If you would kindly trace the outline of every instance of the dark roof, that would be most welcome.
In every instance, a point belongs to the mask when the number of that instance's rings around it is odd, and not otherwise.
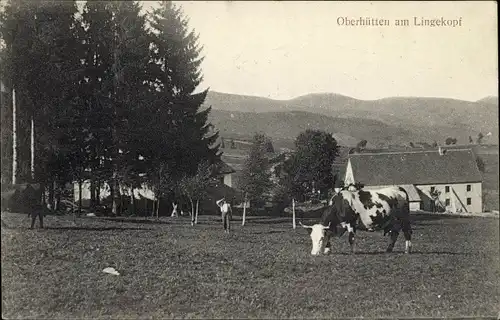
[[[233,168],[223,161],[220,161],[217,166],[217,172],[220,174],[230,174],[236,172]]]
[[[398,152],[388,153],[373,153],[355,154],[349,155],[355,181],[368,185],[387,185],[420,184],[456,183],[473,182],[481,182],[482,178],[476,163],[476,158],[471,149],[463,149],[461,150],[448,150],[441,156],[437,150],[429,151]]]
[[[418,191],[414,185],[410,184],[408,185],[401,185],[402,188],[407,192],[409,199],[410,203],[411,202],[417,201],[417,202],[421,201],[421,198]]]

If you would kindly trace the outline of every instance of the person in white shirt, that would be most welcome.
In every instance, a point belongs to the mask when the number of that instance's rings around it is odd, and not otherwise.
[[[221,209],[222,219],[224,227],[224,231],[228,233],[230,232],[230,223],[232,216],[232,210],[230,204],[226,202],[224,198],[217,201],[216,202],[217,206]]]

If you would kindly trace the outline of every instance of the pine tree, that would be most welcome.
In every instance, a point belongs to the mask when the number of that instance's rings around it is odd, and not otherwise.
[[[113,14],[110,2],[92,1],[87,1],[83,9],[82,20],[83,29],[80,35],[83,45],[82,55],[85,71],[85,78],[80,84],[88,115],[86,123],[90,134],[88,142],[89,146],[89,166],[91,170],[92,206],[98,204],[99,200],[98,191],[102,182],[110,180],[112,174],[110,158],[111,159],[112,134],[110,125],[113,121],[113,106],[111,97],[113,88],[111,67],[113,62],[112,58],[112,46],[114,38],[112,19]]]
[[[163,1],[158,9],[154,10],[150,17],[151,32],[153,46],[152,57],[155,63],[150,70],[155,76],[156,108],[157,112],[165,116],[157,118],[163,122],[155,126],[166,126],[172,138],[168,143],[169,154],[176,154],[171,166],[173,179],[180,179],[183,173],[194,175],[201,161],[207,160],[213,164],[220,160],[218,153],[219,146],[215,144],[219,133],[211,134],[209,129],[210,125],[207,120],[211,108],[200,110],[206,97],[207,91],[195,93],[202,80],[200,66],[203,59],[200,57],[201,51],[196,33],[188,28],[188,20],[184,17],[181,9],[169,1]],[[165,161],[161,157],[158,161]]]
[[[140,12],[141,8],[138,2],[133,1],[105,2],[89,2],[85,4],[82,21],[84,27],[81,37],[84,44],[83,57],[85,68],[85,80],[80,83],[86,106],[86,127],[89,133],[87,141],[90,167],[92,171],[92,189],[99,189],[101,181],[108,181],[113,199],[112,213],[116,215],[118,211],[120,185],[136,186],[140,183],[138,175],[143,166],[140,160],[141,150],[144,144],[140,137],[145,135],[146,124],[142,115],[146,113],[148,103],[152,100],[148,97],[149,91],[148,79],[149,49],[150,39],[145,27],[145,18]],[[99,198],[94,194],[93,198]]]
[[[151,15],[151,29],[146,30],[146,18],[140,12],[139,2],[104,2],[86,1],[82,17],[78,18],[75,1],[9,1],[5,6],[0,25],[0,34],[5,45],[2,49],[2,78],[9,87],[15,86],[22,112],[19,116],[19,145],[28,147],[19,149],[22,170],[29,175],[29,122],[34,118],[37,150],[37,180],[52,186],[54,181],[61,183],[73,180],[81,181],[88,178],[84,173],[91,169],[92,197],[96,198],[95,191],[104,180],[110,184],[113,197],[113,213],[116,214],[120,182],[133,189],[143,182],[138,173],[149,173],[145,178],[162,190],[171,190],[172,186],[161,181],[177,181],[185,175],[196,175],[199,164],[206,159],[212,164],[220,160],[217,142],[219,133],[212,133],[207,118],[211,108],[201,110],[207,91],[195,92],[202,80],[200,49],[197,35],[188,29],[187,20],[178,7],[169,2],[163,2],[161,7]]]
[[[22,175],[22,180],[30,180],[30,146],[29,139],[32,120],[34,124],[36,155],[36,180],[48,185],[53,196],[52,187],[55,179],[68,176],[58,166],[58,155],[64,147],[60,144],[60,137],[65,134],[60,121],[68,120],[53,115],[61,115],[74,105],[76,95],[75,84],[82,69],[77,58],[78,42],[75,32],[77,28],[75,21],[76,5],[74,1],[59,2],[55,1],[9,1],[4,8],[0,29],[2,39],[5,43],[5,61],[3,73],[10,87],[16,89],[16,100],[20,106],[18,115],[20,132],[20,152]]]
[[[111,68],[113,76],[112,102],[113,106],[112,140],[112,177],[111,184],[113,204],[112,213],[116,216],[119,197],[119,185],[118,168],[125,166],[135,167],[139,160],[142,144],[138,142],[144,133],[142,129],[144,128],[141,116],[146,110],[144,104],[147,103],[146,95],[148,87],[148,75],[146,71],[149,60],[149,38],[145,30],[145,17],[139,13],[141,8],[138,2],[132,1],[110,2],[113,14],[113,26],[114,36],[112,44],[112,63]]]

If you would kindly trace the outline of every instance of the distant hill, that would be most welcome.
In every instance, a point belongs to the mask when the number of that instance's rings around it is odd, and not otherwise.
[[[485,104],[489,104],[498,105],[498,97],[494,96],[487,96],[489,97],[485,97],[477,101],[479,103]]]
[[[430,143],[434,141],[442,142],[449,136],[457,138],[461,142],[466,143],[470,134],[474,139],[479,132],[487,133],[491,131],[490,141],[498,141],[498,97],[487,97],[475,102],[443,98],[395,97],[376,100],[360,100],[337,94],[326,93],[306,95],[289,100],[276,100],[260,97],[229,94],[210,91],[204,105],[213,107],[213,113],[211,119],[222,130],[228,133],[246,135],[257,130],[262,131],[272,136],[294,139],[298,129],[311,128],[332,130],[347,140],[365,139],[374,144],[385,142],[394,143],[424,140]],[[290,111],[301,111],[304,113],[294,113],[286,115]],[[229,118],[232,111],[234,118]]]
[[[230,111],[212,110],[209,119],[219,130],[223,137],[236,138],[250,137],[256,132],[264,132],[275,140],[286,140],[293,141],[301,131],[308,129],[321,129],[332,133],[341,145],[352,146],[357,144],[360,140],[365,139],[369,140],[371,145],[395,143],[407,143],[413,139],[422,140],[430,140],[429,136],[414,133],[406,129],[386,124],[380,121],[367,119],[353,118],[336,118],[304,111],[272,112],[259,113]]]

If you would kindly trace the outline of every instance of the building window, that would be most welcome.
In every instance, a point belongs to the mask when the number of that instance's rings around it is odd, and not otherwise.
[[[450,187],[449,186],[445,186],[445,192],[448,193],[449,193],[450,189]]]
[[[467,192],[470,192],[471,190],[471,185],[467,185],[466,188]]]
[[[467,205],[471,205],[471,198],[467,198],[466,201],[467,201]]]
[[[448,206],[450,205],[450,199],[446,199],[445,201],[445,205]]]

